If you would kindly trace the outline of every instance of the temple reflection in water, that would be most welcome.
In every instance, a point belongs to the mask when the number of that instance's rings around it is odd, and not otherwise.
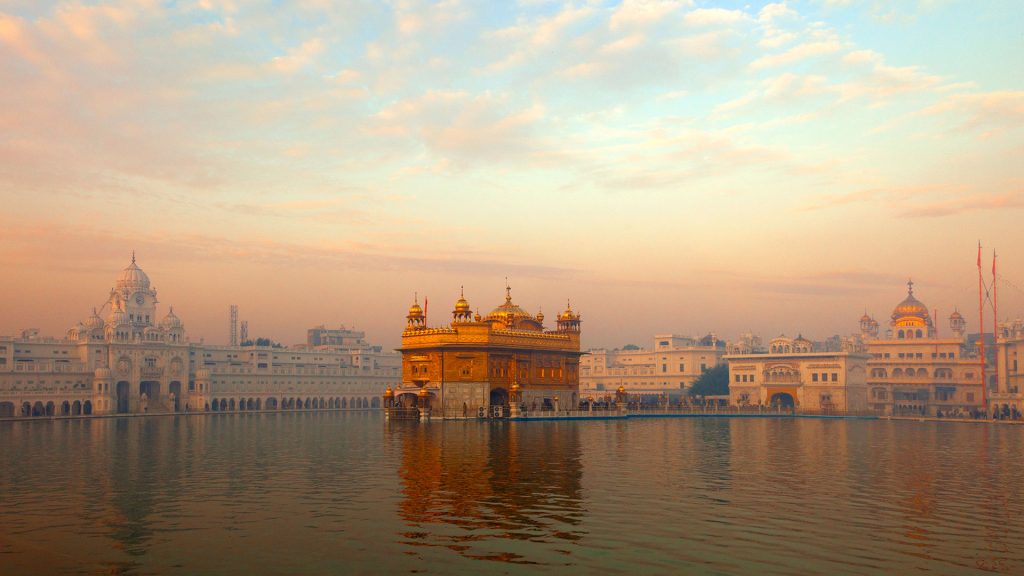
[[[565,422],[497,423],[483,426],[475,422],[450,424],[443,426],[425,426],[409,422],[387,423],[385,442],[400,442],[401,460],[398,473],[401,495],[398,512],[411,529],[402,534],[407,544],[446,547],[467,556],[516,562],[523,559],[508,547],[488,551],[466,545],[486,534],[488,539],[522,540],[553,545],[557,548],[581,537],[579,527],[584,511],[581,493],[582,470],[580,433],[577,425]],[[452,529],[439,529],[436,524],[446,525]]]

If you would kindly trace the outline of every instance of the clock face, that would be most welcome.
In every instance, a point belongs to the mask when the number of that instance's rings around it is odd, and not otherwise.
[[[142,305],[144,302],[144,296],[141,294],[137,294],[135,297],[135,301],[138,305]]]

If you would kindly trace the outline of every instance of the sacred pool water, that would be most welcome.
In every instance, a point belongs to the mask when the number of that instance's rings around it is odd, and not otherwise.
[[[521,572],[853,574],[926,572],[1024,574],[1024,427],[980,424],[803,419],[709,418],[523,422],[387,422],[377,413],[267,413],[0,423],[0,571],[4,574],[145,574],[492,573]]]

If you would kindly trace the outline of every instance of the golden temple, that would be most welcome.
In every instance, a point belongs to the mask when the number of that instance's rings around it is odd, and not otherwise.
[[[505,301],[485,316],[473,313],[462,292],[455,304],[449,326],[428,327],[426,313],[416,299],[408,312],[407,325],[402,335],[402,381],[398,388],[385,393],[385,405],[393,411],[416,410],[420,418],[440,417],[450,418],[504,417],[524,411],[575,409],[579,399],[580,315],[569,306],[557,318],[555,330],[545,330],[543,313],[530,314],[512,301],[511,288],[506,286]]]

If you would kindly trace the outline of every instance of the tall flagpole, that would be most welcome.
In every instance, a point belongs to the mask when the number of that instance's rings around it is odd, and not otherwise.
[[[979,239],[978,246],[978,254],[977,263],[978,269],[979,291],[979,353],[981,360],[982,394],[982,405],[987,418],[988,407],[987,400],[987,389],[986,362],[984,340],[983,293],[983,281],[981,263],[981,244]]]
[[[999,385],[999,364],[998,341],[998,319],[996,277],[996,253],[993,249],[992,274],[992,279],[993,285],[992,289],[993,295],[993,336],[996,355],[996,361],[994,367],[997,389]]]

